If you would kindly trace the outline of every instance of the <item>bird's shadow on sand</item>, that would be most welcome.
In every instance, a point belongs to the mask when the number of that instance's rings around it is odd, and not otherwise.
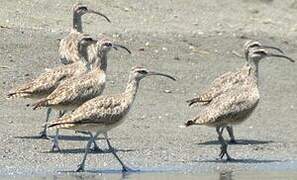
[[[55,153],[62,154],[78,154],[85,153],[85,148],[80,148],[76,149],[63,149],[60,151],[45,151],[42,153],[50,153],[57,154]],[[90,153],[93,154],[108,154],[112,152],[107,149],[106,151],[104,148],[103,152],[101,151],[92,151],[91,149]],[[115,152],[133,152],[137,150],[134,149],[114,149]]]
[[[173,170],[155,169],[136,169],[132,167],[133,168],[126,172],[121,171],[123,170],[121,169],[102,169],[86,170],[83,172],[79,172],[68,170],[62,171],[58,171],[59,173],[63,173],[78,177],[87,178],[85,179],[90,179],[89,177],[93,175],[93,173],[96,177],[99,174],[116,174],[121,175],[122,179],[131,177],[129,176],[131,175],[145,173],[158,173],[171,172],[175,172],[177,171],[173,169]],[[131,168],[130,166],[129,168]]]
[[[66,141],[87,141],[91,138],[89,136],[73,135],[59,135],[59,140]],[[37,136],[17,136],[14,138],[23,139],[37,139],[44,140],[44,138],[39,137],[41,136],[35,135]],[[106,139],[102,137],[100,137],[95,140],[104,140]],[[49,136],[49,139],[53,139],[55,137],[53,136]],[[110,137],[109,139],[111,139]]]
[[[285,161],[277,160],[268,160],[252,159],[233,159],[230,161],[228,161],[220,159],[216,159],[212,160],[194,160],[190,162],[198,162],[202,163],[200,162],[211,163],[223,163],[227,164],[238,163],[250,164],[265,163],[284,162]]]
[[[148,173],[149,171],[147,172],[142,170],[134,169],[132,171],[124,172],[120,169],[101,169],[99,170],[87,170],[83,172],[69,171],[57,171],[60,173],[64,173],[69,175],[73,177],[75,177],[75,179],[98,179],[98,174],[115,174],[121,176],[121,179],[125,179],[130,177],[131,175],[135,174],[144,173]]]
[[[254,145],[267,144],[272,143],[275,141],[267,140],[268,141],[262,140],[248,140],[238,139],[237,138],[236,143],[232,143],[231,145]],[[217,140],[211,140],[213,141],[208,141],[200,143],[195,143],[198,145],[218,145],[221,143]]]
[[[124,174],[137,173],[146,172],[144,171],[138,170],[136,169],[131,171],[125,172],[122,171],[122,169],[102,169],[98,170],[86,170],[83,172],[72,171],[72,170],[59,171],[57,172],[64,173],[72,173],[76,174],[89,173],[100,174],[98,173],[111,174]]]

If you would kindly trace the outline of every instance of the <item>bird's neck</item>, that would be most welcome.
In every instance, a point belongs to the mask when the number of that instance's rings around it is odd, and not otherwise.
[[[92,68],[92,66],[91,65],[86,58],[82,57],[81,56],[81,61],[87,69],[89,72]]]
[[[89,56],[88,49],[89,48],[86,47],[82,48],[79,52],[79,54],[80,62],[89,70],[92,68],[90,63],[89,60]]]
[[[73,13],[73,29],[77,30],[78,32],[82,32],[83,31],[82,26],[82,16],[76,13]]]
[[[82,48],[79,52],[80,59],[81,58],[83,58],[83,61],[87,61],[89,58],[88,47],[86,47]]]
[[[257,83],[258,83],[259,73],[259,61],[257,60],[251,60],[248,62],[248,66],[250,66],[250,75],[254,76],[256,79]]]
[[[107,69],[107,53],[103,52],[98,54],[98,59],[97,66],[101,68],[100,69],[104,71],[105,73]]]
[[[92,64],[92,68],[99,68],[103,71],[106,72],[107,68],[107,53],[103,52],[96,54],[94,54],[94,56],[89,58],[89,60]]]
[[[125,92],[125,94],[128,98],[128,100],[131,104],[133,102],[136,96],[139,85],[139,80],[137,80],[134,78],[132,78],[130,77],[128,82],[127,85]]]

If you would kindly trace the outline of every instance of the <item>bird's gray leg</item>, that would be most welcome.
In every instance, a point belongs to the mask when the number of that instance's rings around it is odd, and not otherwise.
[[[107,142],[109,149],[113,150],[111,152],[119,162],[122,166],[122,172],[124,172],[133,171],[133,170],[127,167],[120,159],[116,153],[113,147],[112,147],[110,142],[107,136],[107,133],[104,133],[104,136]]]
[[[78,166],[78,169],[75,171],[79,172],[83,172],[84,171],[85,163],[87,157],[87,153],[88,155],[92,142],[93,144],[94,139],[96,139],[99,134],[98,132],[95,136],[91,136],[91,138],[89,140],[85,149],[85,153],[82,161]]]
[[[52,111],[52,108],[47,108],[46,117],[44,128],[39,134],[40,134],[40,138],[47,139],[48,139],[47,132],[47,123],[49,119],[51,111]]]
[[[94,145],[93,148],[90,149],[94,152],[104,153],[103,152],[105,151],[101,149],[100,149],[96,142],[96,138],[94,138],[93,134],[90,132],[85,134],[89,134],[90,136],[93,140],[92,144]]]
[[[93,148],[90,149],[94,152],[103,153],[111,152],[115,149],[110,149],[110,147],[107,151],[100,148],[99,147],[96,142],[97,139],[94,139],[93,144],[94,144]],[[90,132],[78,131],[76,131],[83,134],[90,135],[92,137],[93,136]]]
[[[230,137],[229,145],[230,144],[236,144],[237,143],[235,139],[233,131],[233,127],[231,126],[227,126],[226,128],[228,133]]]
[[[223,131],[224,128],[222,127],[216,127],[216,130],[218,134],[218,139],[221,144],[221,151],[219,155],[221,159],[226,155],[226,159],[227,161],[231,161],[232,159],[229,155],[227,151],[227,147],[228,145],[224,139],[222,135]]]
[[[116,151],[116,149],[111,146],[109,146],[108,150],[105,152],[107,152],[111,153]],[[107,133],[105,133],[104,137],[108,145],[108,142],[110,144],[110,142],[109,142]]]
[[[61,149],[60,149],[58,140],[59,134],[59,129],[56,129],[56,133],[54,138],[53,141],[52,149],[50,150],[55,151],[61,151]],[[59,111],[59,118],[63,116],[66,112],[67,111]]]
[[[54,136],[53,143],[51,151],[61,151],[61,150],[59,146],[58,138],[59,136],[59,130],[57,127],[56,131],[55,138]]]

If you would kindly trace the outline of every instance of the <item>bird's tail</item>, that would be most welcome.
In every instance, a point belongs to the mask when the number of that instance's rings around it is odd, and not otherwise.
[[[7,98],[25,97],[31,96],[32,94],[31,90],[30,92],[30,87],[31,87],[33,86],[29,83],[30,84],[26,84],[20,87],[9,91],[8,95],[7,93]]]
[[[50,122],[52,123],[47,123],[47,127],[50,128],[52,128],[60,125],[60,123],[58,122]],[[57,128],[59,128],[58,126]]]
[[[59,129],[62,128],[69,128],[74,126],[74,123],[72,121],[72,117],[69,115],[65,115],[67,116],[64,116],[53,121],[49,123],[48,124],[48,128],[54,128],[54,127]]]
[[[15,91],[13,92],[14,91],[10,92],[7,94],[7,98],[10,99],[20,97],[26,97],[32,95],[30,93],[24,92],[19,92]]]
[[[186,101],[188,104],[189,102],[188,106],[191,106],[196,103],[199,102],[199,98],[194,98]]]
[[[189,120],[184,124],[186,128],[187,127],[193,125],[200,125],[201,123],[200,124],[198,120],[200,119],[200,116],[197,116],[199,117],[195,117],[194,119]]]
[[[18,97],[18,94],[15,92],[11,92],[7,94],[7,98],[10,99],[17,97]]]
[[[207,100],[202,99],[204,98],[198,97],[196,98],[194,98],[186,101],[188,104],[189,102],[188,106],[192,106],[194,104],[200,102],[198,103],[203,103],[207,104],[211,101]]]
[[[48,105],[48,99],[44,98],[42,99],[37,102],[33,104],[32,103],[33,109],[34,110],[38,108],[44,107]]]

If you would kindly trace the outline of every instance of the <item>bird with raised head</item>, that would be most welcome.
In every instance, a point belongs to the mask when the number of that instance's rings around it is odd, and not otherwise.
[[[41,99],[46,97],[54,91],[60,83],[71,77],[80,75],[85,73],[89,70],[86,65],[88,61],[86,60],[87,56],[86,54],[88,46],[96,42],[88,35],[80,36],[80,38],[77,45],[80,53],[80,61],[71,64],[65,65],[61,65],[52,69],[48,69],[37,77],[22,85],[10,91],[8,95],[9,98],[18,97],[22,97],[31,99],[35,100]],[[41,138],[47,138],[47,132],[45,126],[42,132],[41,130]],[[51,112],[51,108],[48,108],[46,116],[46,122],[48,121],[50,112]]]
[[[239,73],[235,77],[239,76],[242,77],[234,81],[232,78],[228,80],[228,87],[220,91],[215,91],[213,88],[213,92],[206,96],[202,96],[197,102],[203,101],[209,104],[203,108],[199,114],[199,115],[185,123],[185,126],[200,125],[204,125],[208,126],[215,127],[218,135],[218,139],[221,144],[221,149],[220,156],[221,160],[226,154],[226,161],[232,160],[231,156],[227,153],[227,144],[222,135],[223,130],[225,127],[235,125],[240,123],[247,119],[257,106],[259,101],[260,97],[258,86],[258,66],[260,61],[266,57],[277,57],[286,59],[294,63],[293,59],[282,54],[278,54],[267,51],[270,48],[266,48],[262,47],[256,47],[250,48],[247,54],[247,63]]]
[[[106,21],[110,22],[109,18],[105,15],[97,11],[91,9],[87,6],[80,3],[74,4],[74,5],[72,9],[73,11],[73,27],[72,27],[70,32],[65,38],[61,39],[60,43],[59,44],[59,49],[60,59],[63,64],[69,64],[79,60],[79,53],[77,48],[76,45],[79,39],[79,37],[83,35],[82,20],[82,16],[86,14],[95,14],[103,17]]]
[[[64,111],[72,111],[88,100],[101,95],[105,87],[106,81],[107,57],[108,52],[113,48],[117,49],[118,47],[123,48],[129,53],[132,53],[125,46],[113,43],[105,37],[92,45],[96,46],[96,53],[98,58],[94,59],[92,64],[88,65],[91,69],[87,72],[79,76],[75,76],[66,80],[62,83],[49,95],[45,98],[41,99],[34,104],[33,103],[34,109],[42,107],[49,107],[57,110]],[[56,135],[54,139],[54,143],[51,150],[60,150],[58,143],[58,129]],[[97,145],[94,140],[94,150],[98,151],[102,151]]]
[[[106,133],[112,129],[120,125],[124,120],[124,118],[128,113],[135,99],[136,94],[138,90],[140,80],[144,78],[149,76],[156,75],[163,76],[175,81],[175,78],[169,75],[148,70],[142,67],[134,67],[130,72],[129,79],[126,88],[126,90],[122,93],[114,95],[107,95],[99,96],[88,101],[83,104],[73,112],[53,121],[49,123],[49,128],[55,127],[62,129],[68,129],[76,131],[80,131],[91,132],[95,134],[93,137],[91,137],[87,144],[85,153],[82,161],[79,165],[77,171],[84,171],[85,164],[86,158],[93,140],[100,134],[104,134],[110,149],[113,149],[107,137]],[[114,150],[112,153],[122,166],[122,170],[125,172],[130,170],[120,159]]]
[[[202,105],[202,106],[206,106],[215,98],[221,94],[228,91],[229,89],[233,87],[233,85],[243,80],[245,80],[246,72],[249,71],[249,66],[244,65],[243,67],[236,71],[232,72],[227,72],[221,75],[215,79],[207,89],[206,89],[196,97],[187,101],[188,104],[189,102],[189,106],[191,106],[198,103]],[[271,49],[282,53],[284,52],[280,49],[276,47],[266,45],[262,45],[259,41],[248,40],[244,45],[244,53],[247,64],[248,62],[248,54],[250,50],[254,48],[258,48],[263,47],[261,48]],[[227,126],[226,128],[230,137],[230,139],[229,143],[231,144],[235,144],[237,143],[235,139],[232,126]]]

